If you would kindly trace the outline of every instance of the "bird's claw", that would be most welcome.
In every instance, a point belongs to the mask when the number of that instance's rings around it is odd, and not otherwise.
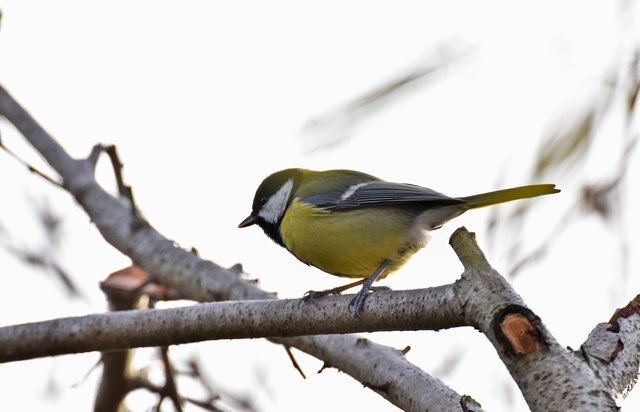
[[[352,309],[352,314],[354,319],[359,317],[360,313],[362,310],[364,303],[365,299],[369,292],[367,291],[366,293],[362,293],[362,290],[356,294],[354,298],[350,301],[349,305],[349,309]]]
[[[352,309],[353,318],[358,318],[363,309],[364,303],[368,295],[376,291],[391,290],[391,288],[384,286],[377,286],[364,289],[366,288],[361,289],[349,303],[349,308]]]
[[[353,318],[357,318],[361,313],[367,296],[371,293],[384,290],[392,290],[386,286],[369,286],[361,289],[349,303],[349,309],[351,309],[353,314]],[[301,306],[310,301],[329,295],[340,295],[344,288],[339,287],[331,289],[319,291],[310,290],[305,292],[300,302],[300,306]]]
[[[321,291],[308,290],[310,291],[305,292],[301,300],[301,305],[308,302],[325,296],[330,295],[340,294],[341,292],[340,288],[334,288],[330,289]]]

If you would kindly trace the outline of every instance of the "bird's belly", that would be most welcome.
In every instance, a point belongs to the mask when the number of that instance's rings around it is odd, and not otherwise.
[[[349,277],[369,277],[384,260],[389,259],[392,263],[382,277],[400,267],[414,253],[426,244],[426,236],[422,231],[412,228],[415,217],[414,211],[385,207],[336,212],[318,210],[295,199],[283,217],[280,226],[280,233],[286,248],[300,260],[331,274]]]

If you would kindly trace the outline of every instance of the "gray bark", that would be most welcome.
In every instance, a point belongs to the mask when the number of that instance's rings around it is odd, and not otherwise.
[[[434,329],[459,326],[473,326],[487,336],[521,390],[532,411],[616,411],[615,397],[631,388],[637,375],[639,354],[640,298],[635,299],[608,323],[597,326],[579,351],[562,347],[501,275],[492,269],[469,232],[460,228],[451,236],[451,244],[465,268],[461,278],[451,285],[415,291],[381,292],[369,296],[360,319],[352,320],[347,304],[349,296],[328,297],[300,306],[299,300],[274,301],[274,297],[241,278],[235,270],[225,269],[180,248],[157,232],[135,212],[129,203],[106,193],[94,180],[93,168],[102,148],[97,146],[87,160],[73,160],[0,86],[0,111],[47,160],[62,178],[63,184],[88,214],[108,242],[129,256],[158,282],[177,290],[185,297],[198,301],[255,300],[251,302],[226,302],[160,311],[129,312],[96,315],[0,328],[0,358],[6,361],[60,353],[146,345],[165,345],[205,339],[270,337],[272,341],[300,349],[347,373],[404,410],[429,410],[444,411],[481,410],[471,398],[458,395],[444,384],[409,363],[399,351],[378,345],[355,335],[308,335],[322,333],[343,333],[356,331]]]

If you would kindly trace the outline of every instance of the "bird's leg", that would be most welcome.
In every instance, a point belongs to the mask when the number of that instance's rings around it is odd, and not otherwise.
[[[365,279],[362,283],[362,288],[351,301],[349,307],[353,307],[353,316],[354,318],[358,317],[360,312],[362,311],[363,305],[367,296],[372,289],[372,285],[375,281],[384,271],[388,267],[391,262],[391,259],[386,259],[375,271],[370,277]]]
[[[305,302],[317,298],[328,295],[340,294],[346,290],[356,286],[362,285],[367,279],[362,279],[355,282],[350,283],[346,285],[326,290],[320,291],[316,291],[310,290],[305,293],[303,298],[303,302]]]

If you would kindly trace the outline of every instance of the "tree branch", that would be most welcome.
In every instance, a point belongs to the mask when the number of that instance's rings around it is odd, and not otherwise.
[[[637,380],[640,363],[640,321],[640,295],[638,295],[625,307],[616,311],[609,323],[601,323],[596,326],[580,349],[579,354],[583,356],[596,373],[610,389],[615,396],[625,396]]]
[[[466,325],[475,327],[487,336],[520,388],[532,411],[617,411],[614,395],[629,388],[637,375],[640,341],[637,331],[640,327],[640,297],[616,314],[608,325],[596,327],[579,353],[562,347],[507,282],[490,266],[471,233],[462,227],[452,235],[450,243],[465,268],[461,278],[451,285],[413,291],[379,292],[368,297],[361,318],[353,319],[348,310],[349,296],[331,296],[301,305],[301,300],[278,300],[238,276],[236,270],[226,270],[177,247],[130,210],[131,206],[107,194],[95,182],[89,162],[73,160],[56,144],[38,141],[50,139],[18,105],[4,90],[0,88],[0,112],[16,125],[36,147],[63,153],[41,152],[61,175],[65,186],[89,214],[107,241],[129,256],[158,282],[167,285],[193,300],[255,300],[242,302],[223,302],[173,309],[94,315],[0,328],[0,358],[4,361],[79,351],[114,349],[135,346],[157,346],[211,339],[270,337],[272,341],[300,349],[351,375],[404,410],[480,410],[471,398],[458,395],[441,382],[407,362],[400,352],[352,335],[330,335],[308,336],[312,334],[383,330],[432,329]]]
[[[354,320],[347,309],[351,296],[329,296],[306,303],[299,299],[245,301],[230,301],[200,304],[184,307],[165,309],[131,310],[64,318],[4,327],[0,328],[0,362],[4,362],[80,352],[121,350],[134,347],[163,346],[209,340],[270,337],[289,337],[293,336],[375,331],[433,329],[463,325],[462,308],[454,297],[452,285],[435,288],[405,291],[382,291],[369,296],[367,308],[360,318]]]
[[[272,295],[244,280],[233,270],[227,270],[212,262],[201,259],[194,254],[176,247],[175,243],[161,235],[146,222],[133,212],[131,205],[108,194],[96,182],[93,173],[93,160],[91,156],[86,160],[75,160],[22,108],[4,88],[0,85],[0,115],[6,117],[61,176],[65,187],[84,209],[107,242],[129,257],[152,276],[154,281],[180,291],[182,296],[198,301],[273,299]],[[462,399],[468,399],[457,394],[441,382],[430,377],[398,353],[392,353],[389,347],[380,355],[391,359],[402,373],[413,376],[418,381],[410,383],[421,388],[418,396],[405,396],[409,388],[391,384],[383,395],[401,409],[409,411],[440,410],[463,411]],[[278,341],[312,354],[336,353],[340,355],[349,354],[346,359],[332,358],[330,364],[357,379],[366,370],[365,376],[374,376],[380,372],[372,354],[372,346],[362,347],[355,344],[357,336],[343,336],[298,338]],[[349,359],[361,359],[357,370]],[[380,352],[384,347],[376,346]]]
[[[473,325],[487,336],[496,349],[501,359],[518,385],[532,411],[618,411],[611,391],[595,370],[582,358],[559,344],[534,313],[524,306],[522,300],[503,277],[490,267],[476,243],[474,235],[461,228],[452,235],[450,243],[465,266],[464,274],[456,283],[456,296],[464,303],[466,323]],[[637,347],[630,349],[637,359],[640,353]]]
[[[640,327],[640,296],[616,313],[610,323],[599,325],[578,353],[559,346],[535,315],[524,306],[505,280],[490,267],[475,243],[473,235],[461,227],[452,236],[451,242],[467,269],[455,284],[426,289],[403,291],[383,291],[371,295],[360,318],[354,319],[346,309],[350,296],[330,296],[303,304],[301,299],[205,303],[187,307],[159,310],[130,311],[62,319],[0,328],[0,362],[82,351],[123,349],[129,347],[166,345],[214,339],[269,337],[275,342],[292,345],[323,360],[330,366],[340,365],[366,386],[395,402],[414,398],[424,392],[418,389],[428,381],[431,387],[442,387],[440,382],[417,368],[406,371],[404,359],[397,350],[384,347],[352,335],[306,336],[284,339],[289,336],[370,331],[432,329],[473,324],[488,337],[524,394],[533,411],[562,410],[617,410],[613,396],[630,388],[637,374],[640,339],[637,331]],[[334,345],[344,345],[346,340],[356,350],[334,351]],[[378,370],[372,375],[368,362],[375,362]],[[424,396],[432,399],[433,394],[427,391]]]

